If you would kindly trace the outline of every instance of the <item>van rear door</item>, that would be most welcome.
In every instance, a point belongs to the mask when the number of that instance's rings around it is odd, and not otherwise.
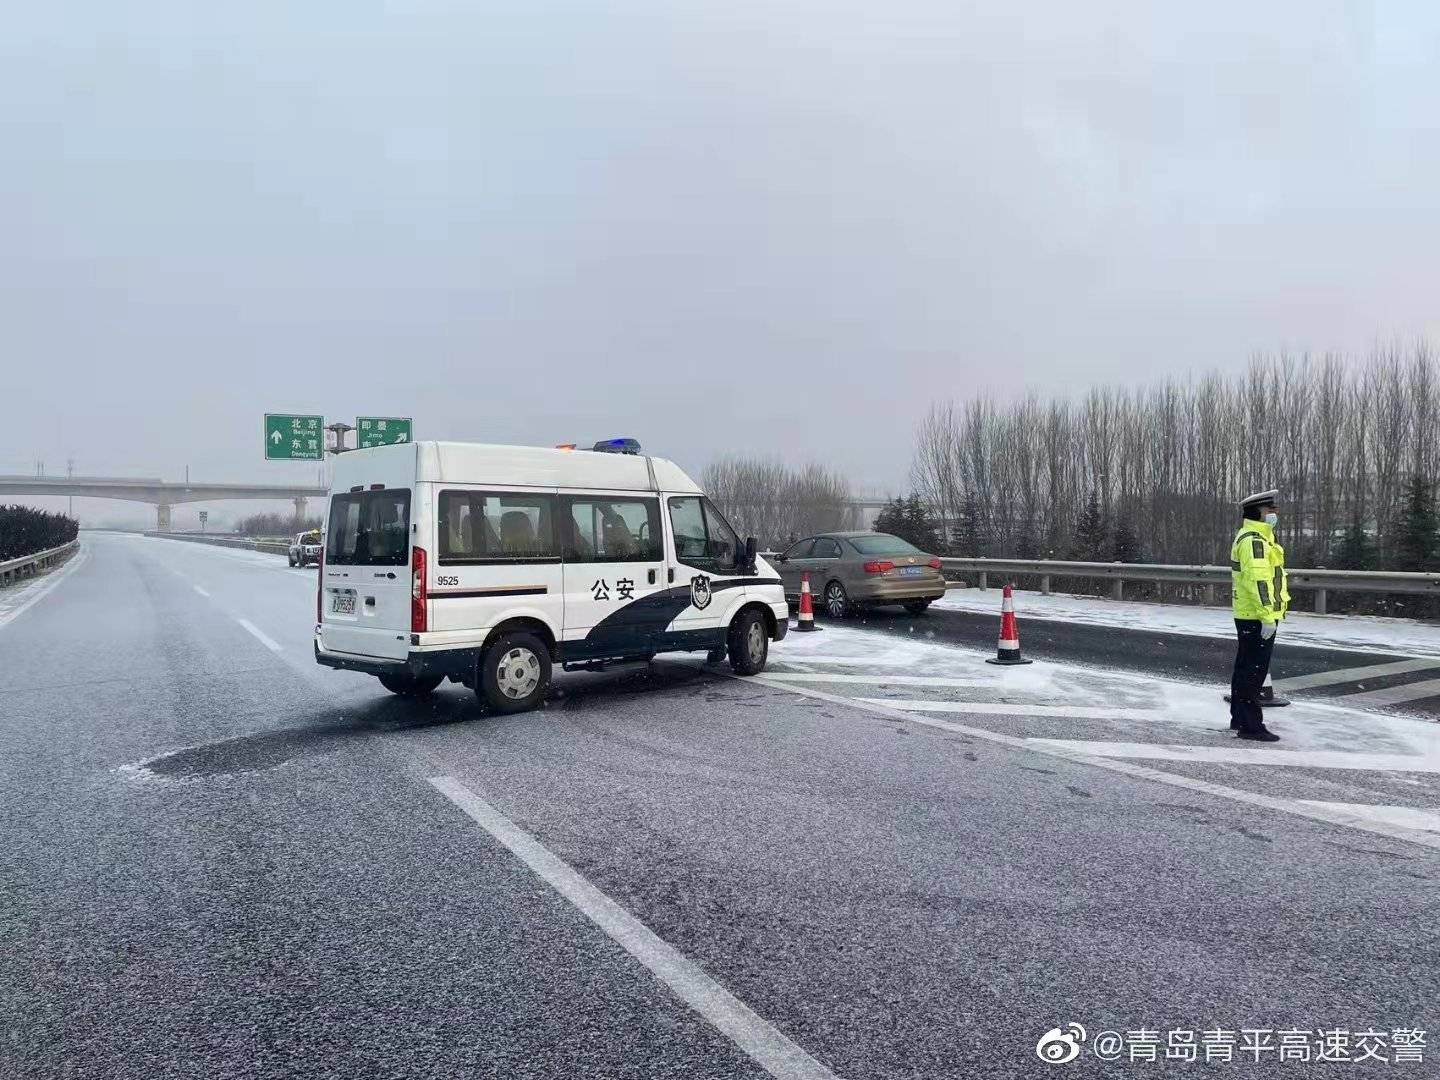
[[[324,578],[321,602],[322,635],[326,650],[385,659],[403,659],[407,656],[411,616],[410,528],[412,493],[405,488],[381,488],[332,495],[323,565]]]

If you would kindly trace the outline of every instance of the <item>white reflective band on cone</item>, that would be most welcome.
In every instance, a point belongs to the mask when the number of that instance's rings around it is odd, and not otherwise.
[[[1006,649],[1019,650],[1020,646],[1018,639],[1001,639],[998,643],[998,649]]]

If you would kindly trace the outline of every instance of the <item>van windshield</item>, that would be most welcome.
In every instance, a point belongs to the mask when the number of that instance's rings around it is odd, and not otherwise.
[[[332,498],[325,558],[328,565],[360,565],[403,566],[409,563],[410,492],[407,488],[337,494]]]

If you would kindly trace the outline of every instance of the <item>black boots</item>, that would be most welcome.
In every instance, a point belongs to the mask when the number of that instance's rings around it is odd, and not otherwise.
[[[1262,723],[1259,727],[1252,729],[1240,729],[1237,734],[1237,738],[1247,740],[1273,743],[1280,740],[1280,736],[1268,730]],[[1235,726],[1232,721],[1232,727]]]

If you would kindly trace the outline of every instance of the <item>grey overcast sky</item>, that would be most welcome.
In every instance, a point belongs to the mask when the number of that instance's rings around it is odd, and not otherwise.
[[[1242,365],[1253,350],[1364,348],[1377,337],[1440,336],[1440,5],[1433,3],[1000,3],[809,0],[338,3],[59,2],[11,6],[0,41],[0,395],[5,403],[0,472],[61,471],[71,455],[80,471],[245,480],[313,476],[315,468],[260,460],[263,411],[413,415],[419,436],[544,444],[626,434],[696,470],[722,452],[773,454],[834,464],[869,491],[904,487],[914,425],[933,397],[1075,391],[1091,384]]]

